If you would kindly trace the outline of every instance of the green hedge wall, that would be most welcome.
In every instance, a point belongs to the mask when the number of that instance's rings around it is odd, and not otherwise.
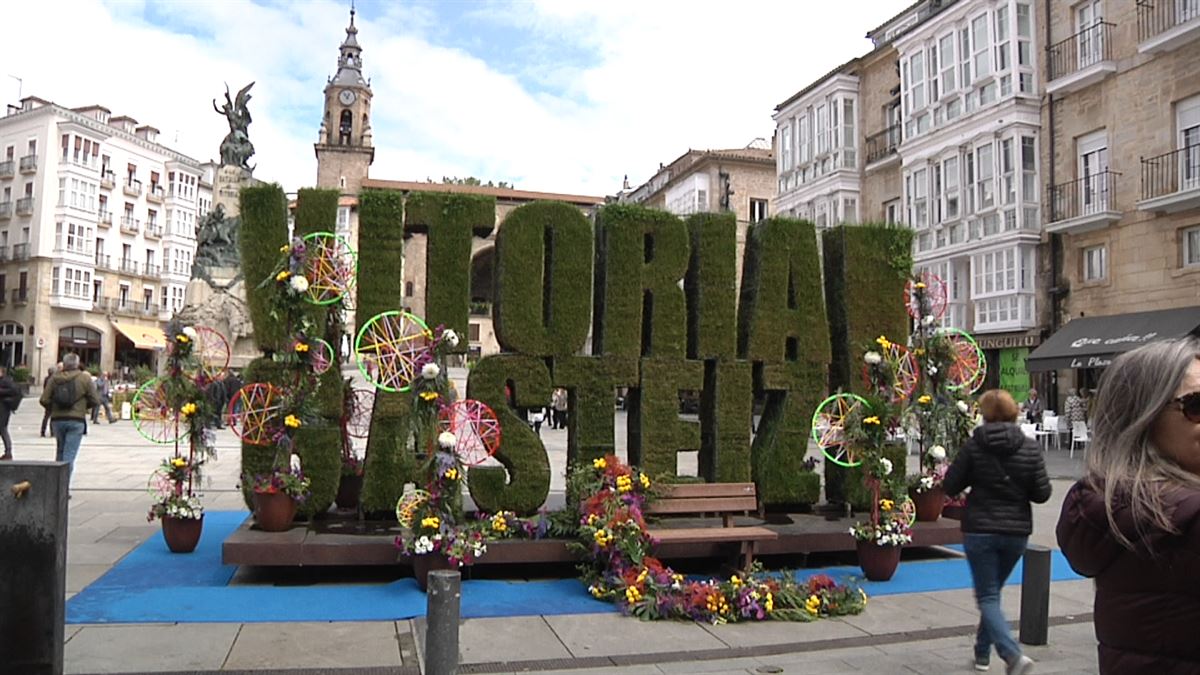
[[[758,371],[756,386],[765,396],[765,405],[752,446],[752,469],[760,501],[764,505],[814,504],[819,498],[820,480],[816,473],[805,468],[804,463],[808,448],[812,414],[824,394],[824,369],[802,362],[762,365]]]
[[[358,243],[359,271],[356,283],[356,302],[354,336],[372,316],[399,308],[403,275],[404,231],[404,194],[397,190],[364,189],[359,196],[359,216]]]
[[[407,393],[393,393],[376,391],[365,460],[364,483],[361,500],[364,513],[394,520],[396,503],[403,494],[404,484],[411,482],[423,487],[426,482],[421,470],[421,462],[412,446],[411,421],[411,395]]]
[[[286,347],[288,339],[283,323],[270,317],[270,294],[274,292],[273,287],[259,288],[259,284],[271,273],[279,259],[279,248],[287,242],[287,197],[278,183],[242,189],[239,198],[240,220],[239,244],[243,276],[246,286],[247,302],[254,328],[254,340],[259,349],[270,352]]]
[[[270,472],[277,452],[277,445],[264,446],[241,443],[241,468],[243,475],[253,476]],[[260,357],[249,362],[243,371],[242,378],[245,384],[260,383],[279,383],[282,377],[283,367],[268,357]],[[254,510],[252,492],[249,486],[242,484],[243,496],[248,509]]]
[[[685,288],[687,308],[687,357],[693,359],[734,358],[736,354],[736,314],[737,292],[736,284],[737,226],[735,215],[703,213],[690,216],[686,221],[691,243],[691,256],[685,279]]]
[[[501,449],[494,456],[504,467],[475,467],[468,471],[468,486],[473,499],[480,510],[491,513],[507,509],[522,514],[535,513],[545,502],[549,493],[551,472],[547,453],[539,437],[508,403],[505,391],[506,384],[510,383],[517,408],[543,407],[549,404],[551,396],[550,373],[544,361],[535,357],[513,354],[497,354],[482,359],[471,370],[468,381],[467,398],[478,400],[492,408],[500,422],[502,435]]]
[[[295,436],[295,447],[305,474],[311,481],[309,498],[298,505],[298,515],[308,517],[325,513],[333,503],[339,486],[341,475],[341,430],[336,421],[324,420],[325,424],[321,426],[305,426],[297,430]]]
[[[569,470],[575,463],[589,461],[615,452],[615,427],[614,412],[615,390],[620,387],[638,387],[639,364],[637,359],[612,356],[561,356],[553,359],[552,368],[553,386],[567,389],[569,397],[567,466]]]
[[[703,362],[685,360],[681,358],[645,358],[640,360],[640,388],[629,393],[634,400],[627,418],[629,432],[628,455],[629,463],[640,467],[654,478],[663,474],[677,475],[677,454],[681,451],[701,451],[700,425],[696,422],[679,419],[679,391],[684,390],[701,390],[704,383]]]
[[[593,353],[631,357],[680,358],[686,354],[686,303],[684,293],[678,284],[685,277],[690,257],[690,241],[687,228],[679,218],[663,211],[628,205],[610,205],[602,208],[597,215],[597,245],[598,261],[593,340]],[[651,307],[650,316],[643,316],[647,298]]]
[[[822,294],[822,283],[815,229],[810,223],[790,219],[772,218],[752,225],[748,233],[738,318],[738,354],[743,359],[772,363],[787,361],[803,361],[811,365],[824,367],[829,357],[829,333]]]
[[[753,422],[753,365],[747,362],[719,361],[714,359],[704,362],[704,388],[701,399],[701,434],[700,475],[713,482],[748,482],[752,479],[751,466],[751,430]]]
[[[496,336],[503,350],[534,356],[570,355],[579,352],[585,344],[589,328],[593,253],[592,228],[587,220],[577,208],[561,202],[536,202],[518,208],[507,215],[496,237],[496,302],[494,310]]]
[[[495,198],[486,196],[427,192],[413,192],[408,197],[405,206],[405,228],[412,232],[428,232],[426,251],[426,289],[424,321],[432,328],[441,325],[454,330],[461,336],[467,336],[470,292],[471,249],[473,236],[488,236],[495,227]],[[466,352],[469,347],[468,340],[463,339],[455,351]]]
[[[341,191],[334,189],[303,188],[298,191],[294,216],[294,236],[301,237],[314,232],[334,232],[336,228],[338,202]],[[326,333],[330,310],[326,306],[308,305],[306,313],[312,322],[314,336],[329,338]],[[330,341],[332,345],[338,342]]]

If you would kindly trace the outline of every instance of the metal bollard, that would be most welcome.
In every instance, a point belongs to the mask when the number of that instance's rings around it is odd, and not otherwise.
[[[1022,577],[1019,629],[1019,641],[1027,645],[1046,645],[1048,641],[1048,627],[1051,569],[1051,549],[1038,545],[1028,545],[1024,555]]]
[[[32,462],[0,461],[0,570],[5,571],[0,578],[0,673],[24,673],[50,675],[63,672],[65,605],[65,578],[68,513],[67,508],[68,465],[61,462]]]
[[[429,571],[427,587],[427,629],[425,639],[425,675],[456,675],[458,671],[459,655],[459,631],[461,588],[461,574],[457,571],[445,570]]]

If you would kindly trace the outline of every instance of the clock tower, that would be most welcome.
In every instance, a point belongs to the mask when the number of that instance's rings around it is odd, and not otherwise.
[[[325,104],[318,139],[314,146],[318,166],[317,187],[339,189],[345,194],[357,194],[374,158],[370,117],[371,89],[369,80],[365,79],[362,72],[361,48],[357,41],[357,29],[354,24],[355,12],[352,6],[345,41],[341,44],[337,71],[324,88]]]

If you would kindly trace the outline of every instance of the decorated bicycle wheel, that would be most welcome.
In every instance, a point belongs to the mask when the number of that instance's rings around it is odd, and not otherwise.
[[[406,312],[388,311],[377,315],[368,320],[359,331],[355,344],[355,356],[361,372],[375,388],[390,392],[406,392],[423,366],[432,360],[432,333],[420,318]]]
[[[214,381],[223,378],[229,365],[231,352],[228,342],[220,332],[204,326],[194,326],[197,334],[196,342],[192,354],[195,364],[187,374],[198,381]]]
[[[442,408],[439,414],[439,431],[452,433],[456,440],[454,450],[460,462],[466,466],[477,466],[493,455],[499,449],[501,440],[501,429],[497,417],[490,407],[477,400],[468,399],[457,401]]]
[[[920,378],[920,365],[914,354],[904,346],[896,343],[889,343],[889,348],[881,350],[881,356],[889,366],[894,377],[892,385],[893,399],[904,400],[909,398],[917,388]],[[871,385],[870,366],[864,362],[862,370],[863,381],[869,388]]]
[[[347,241],[339,235],[328,232],[316,232],[304,236],[304,274],[308,282],[305,298],[308,302],[318,305],[327,305],[335,303],[348,295],[354,284],[357,262],[356,254]]]
[[[858,395],[847,393],[840,393],[826,398],[817,408],[812,419],[812,437],[828,460],[841,466],[848,467],[858,466],[861,462],[856,453],[844,440],[845,422],[857,407],[868,405],[867,401]]]
[[[168,403],[164,378],[154,378],[140,387],[132,402],[134,427],[142,437],[154,443],[163,444],[173,443],[183,437],[188,432],[177,411]]]
[[[416,509],[427,502],[431,496],[426,490],[418,489],[412,492],[404,494],[398,501],[396,507],[396,511],[397,519],[400,525],[405,528],[411,528]]]
[[[346,433],[353,438],[366,439],[369,435],[376,391],[354,387],[350,392],[347,398],[344,412]]]
[[[904,293],[904,300],[909,316],[920,321],[925,315],[932,315],[936,320],[943,316],[947,308],[949,298],[947,285],[941,278],[934,274],[926,271],[921,273],[915,280],[911,278],[906,282]],[[924,295],[925,307],[921,306],[921,295]],[[918,288],[916,284],[924,284],[924,288]]]
[[[311,352],[309,356],[309,360],[310,366],[315,374],[320,375],[327,371],[332,367],[336,360],[333,348],[326,340],[316,338],[311,341]]]
[[[916,521],[916,506],[914,501],[909,496],[905,496],[903,500],[900,503],[898,511],[905,520],[907,525],[911,527]]]
[[[280,414],[283,396],[283,391],[267,383],[253,383],[240,388],[230,401],[227,414],[229,427],[243,442],[253,445],[268,445],[274,442],[281,428],[282,423]]]
[[[981,387],[986,375],[986,357],[972,336],[960,329],[948,328],[943,333],[952,344],[954,356],[945,373],[948,389],[973,393]]]

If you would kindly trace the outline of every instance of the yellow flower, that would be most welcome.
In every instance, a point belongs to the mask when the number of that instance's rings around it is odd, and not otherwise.
[[[290,252],[290,246],[287,244],[285,244],[280,247],[279,251],[282,253],[286,253]]]
[[[919,281],[913,286],[917,289],[924,289],[926,288],[926,284],[922,281]]]
[[[651,482],[649,478],[644,474],[640,474],[640,482],[643,489],[649,489],[651,486]]]
[[[186,416],[188,416],[196,413],[198,408],[194,402],[188,402],[181,406],[180,413]]]
[[[444,472],[444,477],[450,480],[457,480],[459,477],[459,473],[456,467],[451,467]]]
[[[820,609],[821,603],[820,598],[816,595],[811,595],[805,603],[805,607],[811,614],[816,615]]]
[[[626,599],[630,604],[634,604],[642,599],[642,595],[640,591],[635,587],[630,586],[626,590]]]
[[[178,334],[175,339],[181,344],[186,344],[190,342],[190,338],[186,335],[182,334]]]
[[[681,582],[684,580],[684,576],[681,574],[676,573],[671,575],[671,577],[673,581],[677,582]]]
[[[605,458],[598,458],[593,460],[593,466],[595,469],[602,470],[607,468],[607,464]]]
[[[894,501],[889,499],[882,499],[880,502],[880,506],[883,511],[891,511],[894,507]]]
[[[182,468],[186,466],[187,462],[182,458],[175,458],[171,461],[171,465],[176,468]]]
[[[869,424],[880,425],[882,420],[877,416],[871,416],[864,419],[863,422],[865,424]]]
[[[589,514],[587,518],[587,525],[594,525],[598,521],[598,517],[594,514]]]
[[[648,568],[643,568],[635,581],[639,584],[643,583],[646,579],[649,573]]]
[[[440,521],[439,517],[435,516],[430,516],[422,519],[421,523],[421,527],[426,528],[432,528],[437,529],[440,525]]]
[[[927,404],[932,401],[932,397],[927,394],[918,397],[918,402],[922,404]]]
[[[628,492],[632,490],[632,479],[628,476],[619,476],[616,481],[618,492],[623,493]]]
[[[420,393],[420,398],[424,401],[428,402],[436,399],[440,396],[437,392],[431,391],[425,391]]]
[[[600,529],[595,532],[594,537],[595,542],[601,547],[606,547],[611,540],[611,538],[606,529]]]
[[[508,528],[506,520],[503,516],[498,515],[493,518],[492,523],[492,528],[499,532],[505,532]]]
[[[290,414],[285,417],[284,423],[287,426],[294,429],[299,428],[302,424],[301,420],[294,415]]]
[[[309,345],[305,343],[301,342],[297,342],[294,348],[297,353],[307,353],[310,349]]]
[[[774,600],[772,592],[767,592],[765,600],[763,605],[766,612],[772,612],[774,608]]]
[[[868,601],[868,597],[864,590],[860,588],[859,590],[864,606],[864,608]]]
[[[921,356],[925,355],[926,351],[924,348],[918,348],[914,350],[914,352],[917,356]]]
[[[275,278],[277,282],[282,282],[286,280],[290,276],[290,272],[287,270],[281,270],[276,276]]]
[[[743,582],[741,578],[736,575],[730,576],[730,583],[735,587],[733,588],[738,588],[742,586]]]
[[[604,593],[604,588],[594,585],[589,587],[589,590],[592,595],[597,598],[601,598]]]
[[[881,335],[876,340],[877,344],[881,345],[881,348],[885,350],[889,349],[892,344],[885,336]]]

